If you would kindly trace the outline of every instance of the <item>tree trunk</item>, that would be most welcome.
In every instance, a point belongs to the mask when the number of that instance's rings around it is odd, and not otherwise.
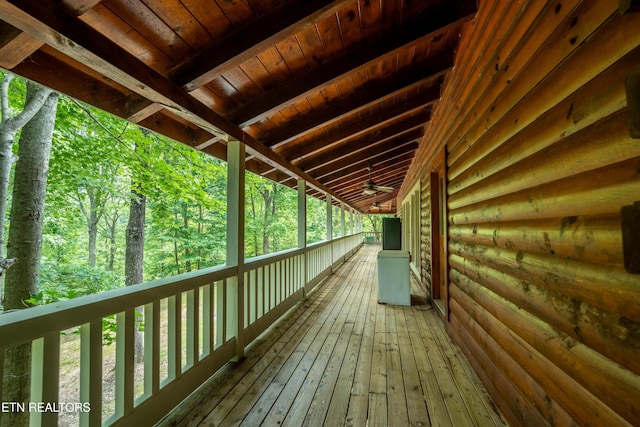
[[[146,203],[146,196],[138,191],[139,185],[132,179],[129,218],[126,230],[125,271],[125,285],[128,286],[143,283],[144,240]],[[134,351],[136,363],[142,362],[144,358],[143,337],[139,327],[138,322],[136,322],[136,327]],[[137,312],[142,313],[141,308]]]
[[[58,97],[50,91],[32,83],[28,83],[26,98],[27,104],[45,92],[47,96],[44,104],[22,130],[15,172],[7,255],[18,260],[15,266],[6,272],[5,295],[4,306],[5,310],[25,308],[31,295],[37,293],[39,284],[39,268],[42,246],[42,233],[48,165]],[[2,400],[13,402],[29,402],[30,380],[31,350],[29,343],[9,350],[5,354],[4,378]],[[26,413],[4,413],[1,422],[2,426],[28,426],[28,412]]]
[[[89,200],[89,210],[87,218],[88,234],[88,265],[92,267],[96,267],[97,253],[98,224],[101,216],[98,214],[97,197],[93,189],[87,189]]]
[[[12,148],[14,138],[17,132],[38,112],[49,95],[50,91],[44,89],[30,97],[25,104],[23,111],[14,117],[10,117],[9,104],[9,86],[15,75],[10,73],[6,73],[0,84],[0,104],[1,108],[0,135],[0,258],[3,257],[5,243],[4,228],[7,210],[9,183],[10,171],[17,158],[13,155]]]
[[[146,196],[138,192],[136,183],[132,182],[129,218],[126,230],[125,270],[125,284],[128,286],[144,282],[143,281],[144,239],[144,227],[146,207]]]
[[[112,216],[107,216],[105,221],[106,223],[106,227],[108,243],[108,253],[106,263],[106,269],[109,271],[113,271],[115,262],[116,250],[116,234],[118,221],[120,217],[118,210],[116,210]]]
[[[12,151],[13,139],[13,135],[8,134],[0,131],[0,222],[0,258],[4,253],[5,240],[4,233],[4,226],[8,201],[8,194],[10,174],[12,166],[16,159]]]
[[[257,227],[254,226],[250,228],[253,230],[251,232],[253,237],[254,247],[253,256],[258,256],[259,254],[258,238]],[[255,199],[253,193],[253,191],[252,190],[249,194],[251,205],[251,210],[253,221],[257,216],[255,203]]]
[[[191,259],[190,261],[191,253],[188,242],[189,240],[189,214],[188,207],[187,203],[183,201],[181,204],[181,212],[183,221],[184,233],[184,238],[185,242],[184,246],[185,266],[185,272],[188,272],[192,270]]]
[[[198,238],[202,238],[201,237],[204,233],[204,210],[202,206],[203,205],[199,205],[198,228]],[[197,263],[196,270],[200,270],[203,257],[202,249],[198,245],[197,254]]]
[[[273,194],[268,188],[262,191],[262,195],[264,200],[264,212],[263,235],[262,244],[263,254],[270,254],[270,239],[269,230],[271,209],[271,205],[274,201],[273,200]]]

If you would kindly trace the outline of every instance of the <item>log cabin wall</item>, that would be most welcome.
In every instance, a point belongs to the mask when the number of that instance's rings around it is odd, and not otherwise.
[[[431,239],[430,235],[431,229],[431,206],[430,195],[429,174],[422,176],[420,180],[421,185],[420,190],[420,194],[421,198],[420,203],[420,246],[421,268],[421,275],[420,280],[423,287],[427,290],[427,294],[429,299],[433,298],[431,290]]]
[[[454,68],[448,76],[428,128],[400,197],[404,197],[421,177],[423,284],[430,286],[431,237],[431,211],[429,176],[435,158],[446,148],[448,282],[446,296],[448,330],[467,355],[508,421],[514,425],[637,425],[640,417],[640,276],[624,271],[620,209],[640,200],[640,140],[630,138],[624,78],[640,66],[640,13],[619,14],[617,1],[481,1],[474,22],[462,34]]]

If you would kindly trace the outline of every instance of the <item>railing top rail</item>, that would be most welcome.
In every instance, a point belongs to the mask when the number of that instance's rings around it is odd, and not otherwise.
[[[234,276],[237,271],[237,267],[218,266],[210,268],[156,280],[140,284],[80,297],[73,299],[31,308],[0,313],[0,345],[6,343],[17,344],[39,338],[53,329],[63,330],[90,322],[91,320],[111,315],[189,290],[199,286],[208,284]]]
[[[247,268],[251,269],[260,267],[275,262],[288,258],[296,256],[304,253],[304,249],[295,248],[264,255],[249,258],[245,259],[244,263]]]
[[[31,308],[0,313],[0,345],[24,343],[43,336],[54,329],[63,330],[87,323],[92,320],[118,313],[128,309],[141,306],[160,299],[172,296],[191,289],[231,277],[237,274],[237,266],[217,266],[210,268],[156,280],[144,283],[59,302]],[[250,269],[259,267],[304,253],[305,249],[296,248],[280,252],[247,259],[244,266]],[[306,250],[319,248],[363,233],[359,232],[353,234],[307,245]]]
[[[314,249],[331,244],[333,242],[329,240],[321,240],[321,241],[310,243],[307,244],[307,248],[312,249]]]

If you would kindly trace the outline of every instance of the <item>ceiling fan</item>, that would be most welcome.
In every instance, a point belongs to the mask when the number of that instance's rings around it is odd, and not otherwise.
[[[372,180],[371,175],[371,169],[372,169],[369,165],[367,168],[369,173],[369,177],[368,181],[363,184],[364,189],[362,195],[372,195],[378,192],[382,192],[389,193],[395,190],[393,187],[383,186],[378,185]]]

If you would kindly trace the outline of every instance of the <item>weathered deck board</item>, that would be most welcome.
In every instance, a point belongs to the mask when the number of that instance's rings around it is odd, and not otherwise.
[[[495,412],[486,392],[461,353],[444,332],[443,321],[438,313],[427,305],[424,293],[413,283],[411,308],[377,304],[376,246],[365,246],[323,284],[264,337],[248,348],[244,360],[226,368],[213,379],[208,395],[197,405],[191,404],[189,415],[165,419],[163,423],[184,426],[235,425],[254,426],[258,425],[317,426],[323,425],[374,426],[398,425],[471,426],[504,425],[501,416]]]

